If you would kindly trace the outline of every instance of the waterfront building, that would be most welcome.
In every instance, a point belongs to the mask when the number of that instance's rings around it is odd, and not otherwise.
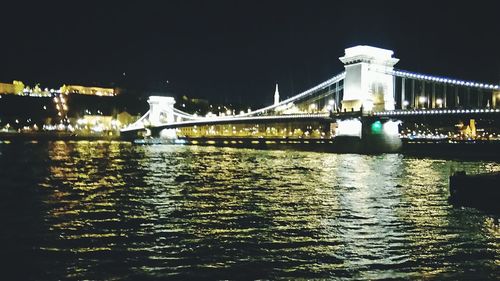
[[[91,87],[76,85],[64,85],[60,88],[60,92],[66,94],[80,94],[84,95],[105,96],[116,96],[119,92],[118,90],[113,88],[95,87]]]
[[[12,83],[1,83],[0,81],[0,94],[22,94],[24,89],[24,84],[23,82],[14,80]]]

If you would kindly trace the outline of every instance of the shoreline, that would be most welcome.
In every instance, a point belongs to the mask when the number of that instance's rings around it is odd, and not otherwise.
[[[135,145],[157,145],[168,144],[223,147],[245,148],[269,150],[290,150],[335,153],[354,153],[351,151],[340,151],[334,141],[329,139],[288,139],[272,138],[266,139],[262,138],[258,139],[228,138],[179,138],[177,142],[169,141],[135,142],[132,140],[115,135],[108,136],[100,135],[77,135],[79,134],[45,132],[43,133],[12,133],[0,132],[0,142],[57,141],[122,141],[129,142]],[[500,150],[500,141],[455,141],[451,142],[440,140],[414,140],[402,139],[402,146],[400,150],[392,153],[400,153],[407,156],[440,158],[449,159],[475,159],[500,161],[500,154],[496,153]],[[372,153],[360,153],[363,154],[372,155],[383,154],[378,152]]]
[[[120,135],[103,135],[91,134],[83,135],[71,133],[63,132],[44,132],[28,133],[6,132],[0,132],[0,141],[20,141],[41,140],[45,140],[49,141],[56,140],[121,140]]]

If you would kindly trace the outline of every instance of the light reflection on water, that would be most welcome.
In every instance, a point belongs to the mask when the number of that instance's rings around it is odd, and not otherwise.
[[[11,256],[10,268],[19,268],[18,261],[29,261],[21,273],[32,279],[163,279],[168,277],[222,279],[325,278],[367,280],[390,278],[423,279],[495,279],[499,273],[499,229],[488,216],[472,209],[456,209],[448,204],[448,177],[451,171],[461,169],[471,172],[500,170],[500,163],[409,158],[398,154],[390,154],[377,156],[185,146],[136,146],[123,142],[67,142],[0,144],[1,179],[0,209],[4,227],[0,232],[3,241],[14,241],[3,246]]]

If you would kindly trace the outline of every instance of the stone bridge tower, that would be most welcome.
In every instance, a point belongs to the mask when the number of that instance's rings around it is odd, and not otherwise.
[[[338,58],[345,64],[344,95],[342,105],[343,110],[348,111],[358,111],[362,110],[362,114],[367,114],[373,111],[394,110],[395,105],[394,94],[394,83],[392,74],[393,66],[400,60],[392,57],[394,51],[374,47],[361,45],[345,49],[345,56]]]
[[[171,97],[153,96],[149,96],[148,102],[150,106],[149,117],[149,122],[151,126],[158,126],[164,124],[171,123],[175,122],[174,117],[174,109],[175,99]]]
[[[149,122],[154,135],[164,139],[176,139],[176,129],[167,129],[155,130],[154,127],[171,123],[175,123],[174,108],[175,100],[173,97],[149,96],[148,102],[150,106],[149,117]]]

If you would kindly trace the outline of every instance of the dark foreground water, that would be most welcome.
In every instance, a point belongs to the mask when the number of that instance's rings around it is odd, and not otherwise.
[[[396,154],[374,156],[187,146],[136,146],[122,142],[83,142],[0,143],[0,280],[159,280],[182,279],[308,279],[373,280],[382,279],[469,280],[497,280],[500,275],[500,230],[491,217],[477,210],[454,208],[448,204],[447,180],[451,170],[464,169],[471,172],[500,170],[500,163],[475,161],[456,161],[411,158]]]

